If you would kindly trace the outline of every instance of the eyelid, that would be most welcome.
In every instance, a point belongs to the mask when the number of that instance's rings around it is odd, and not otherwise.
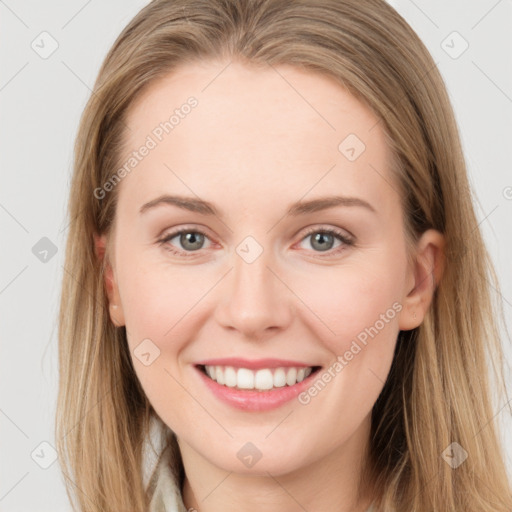
[[[168,227],[160,231],[160,233],[156,236],[157,240],[166,237],[171,236],[169,235],[175,236],[181,232],[184,231],[201,233],[207,235],[210,231],[208,228],[200,224],[184,224],[171,228]]]
[[[167,250],[172,253],[181,256],[187,257],[191,257],[198,256],[201,252],[201,248],[197,251],[187,251],[170,246],[173,248],[169,248],[169,241],[183,233],[187,233],[192,232],[202,234],[204,237],[209,239],[212,244],[214,244],[206,229],[202,227],[184,225],[169,232],[165,234],[165,229],[163,234],[157,237],[157,243],[162,246]]]
[[[320,225],[314,225],[307,228],[305,232],[302,236],[301,241],[307,236],[319,232],[324,232],[331,233],[341,238],[346,240],[348,242],[355,242],[355,236],[351,233],[348,230],[332,226]]]
[[[313,253],[316,258],[325,258],[325,259],[337,257],[342,252],[355,245],[356,237],[351,233],[346,230],[333,226],[315,225],[307,228],[306,232],[303,233],[298,243],[299,244],[309,237],[311,235],[319,232],[331,235],[338,239],[340,242],[340,246],[324,251],[306,251],[309,253]]]

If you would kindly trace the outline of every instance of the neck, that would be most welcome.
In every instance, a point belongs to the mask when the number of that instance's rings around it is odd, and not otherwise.
[[[370,421],[365,421],[354,435],[343,444],[323,457],[310,462],[306,465],[285,473],[273,474],[271,470],[264,470],[257,474],[242,474],[224,470],[213,465],[183,441],[179,442],[185,473],[182,492],[184,504],[187,510],[194,510],[202,512],[222,512],[236,508],[241,512],[265,511],[270,512],[295,512],[300,509],[311,512],[335,509],[340,512],[366,512],[371,502],[369,482],[364,482],[364,488],[359,487],[368,441]]]

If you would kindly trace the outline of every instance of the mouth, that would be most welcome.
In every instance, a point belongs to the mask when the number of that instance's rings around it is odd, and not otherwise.
[[[212,381],[223,387],[239,391],[252,391],[267,392],[284,388],[289,388],[293,387],[316,374],[321,368],[321,366],[285,366],[254,369],[224,365],[213,365],[199,364],[195,367]]]

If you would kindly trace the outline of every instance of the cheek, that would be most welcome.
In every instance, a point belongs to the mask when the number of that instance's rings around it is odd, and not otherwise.
[[[401,306],[404,277],[403,272],[404,266],[400,255],[388,256],[383,254],[381,258],[376,258],[372,261],[354,260],[349,264],[333,269],[323,269],[324,277],[318,273],[295,280],[295,290],[317,317],[315,331],[333,353],[339,355],[350,349],[352,342],[357,339],[363,343],[379,335],[381,340],[387,337],[393,339],[398,331],[398,319]]]
[[[385,257],[369,266],[362,261],[330,273],[327,281],[329,288],[323,290],[311,281],[303,282],[303,293],[308,290],[308,305],[323,321],[312,323],[316,336],[332,355],[327,367],[304,393],[299,398],[300,403],[308,407],[311,414],[326,414],[325,410],[342,411],[346,420],[345,433],[355,429],[364,416],[369,413],[382,390],[391,366],[399,330],[398,321],[402,308],[403,268],[398,254],[395,259]],[[332,412],[332,424],[335,425],[338,412]]]
[[[182,268],[157,265],[151,265],[146,262],[142,266],[127,260],[125,264],[125,269],[132,269],[145,268],[139,271],[127,270],[121,277],[122,286],[121,295],[127,330],[135,334],[157,340],[159,344],[164,339],[168,339],[174,332],[184,317],[189,321],[189,314],[193,314],[194,306],[205,292],[205,273],[187,272]]]
[[[135,372],[148,399],[156,411],[172,429],[175,425],[176,417],[173,413],[177,404],[188,403],[190,397],[182,384],[184,380],[178,360],[183,349],[193,337],[195,312],[201,307],[194,307],[205,293],[205,277],[190,272],[185,274],[181,269],[162,268],[157,265],[139,264],[137,260],[126,258],[123,263],[124,273],[120,271],[119,278],[123,285],[120,291],[125,317],[128,344]],[[194,419],[184,410],[179,416],[181,420],[192,423]]]

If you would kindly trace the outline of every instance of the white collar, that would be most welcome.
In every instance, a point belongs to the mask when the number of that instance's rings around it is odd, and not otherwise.
[[[184,505],[177,479],[172,470],[170,457],[171,449],[165,449],[162,453],[159,459],[153,475],[150,482],[150,486],[154,488],[148,512],[188,512]]]

